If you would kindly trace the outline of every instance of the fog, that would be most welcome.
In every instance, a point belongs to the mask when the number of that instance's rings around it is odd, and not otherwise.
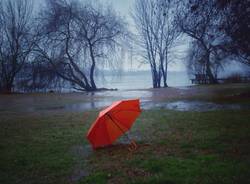
[[[196,83],[215,84],[229,80],[246,81],[250,70],[248,24],[245,24],[248,16],[244,2],[236,3],[232,1],[221,4],[218,0],[206,1],[201,5],[198,0],[191,1],[141,0],[100,0],[96,1],[80,0],[2,0],[0,6],[0,63],[0,91],[6,92],[21,91],[25,92],[54,90],[67,88],[78,91],[95,91],[101,89],[131,88],[130,83],[134,83],[133,88],[153,88],[185,86],[191,85],[190,80]],[[237,8],[241,8],[240,15],[238,13]],[[107,73],[112,74],[112,78]]]

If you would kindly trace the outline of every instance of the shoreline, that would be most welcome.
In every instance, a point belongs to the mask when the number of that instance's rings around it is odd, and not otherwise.
[[[88,93],[83,92],[65,93],[28,93],[22,94],[0,95],[0,112],[25,112],[29,113],[38,111],[39,112],[59,111],[64,112],[68,110],[72,112],[82,110],[93,110],[102,108],[109,105],[114,101],[126,99],[140,99],[141,103],[146,104],[150,104],[154,107],[161,103],[166,103],[182,101],[191,101],[195,102],[199,101],[210,102],[218,104],[236,104],[234,103],[250,104],[250,84],[225,84],[223,85],[217,85],[195,86],[178,88],[174,87],[151,89],[143,89],[108,91],[103,91]]]

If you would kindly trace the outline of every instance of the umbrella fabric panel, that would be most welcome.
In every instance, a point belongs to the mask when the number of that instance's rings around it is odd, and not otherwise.
[[[126,110],[127,111],[141,111],[140,109],[139,100],[129,100],[125,101],[121,101],[120,103],[116,104],[116,106],[114,108],[110,109],[110,112],[122,111]]]
[[[99,117],[103,116],[104,115],[108,112],[112,110],[114,108],[119,104],[121,103],[121,101],[117,101],[117,102],[112,103],[110,106],[104,109],[99,113]]]
[[[88,138],[93,146],[94,148],[105,145],[108,145],[112,143],[110,140],[110,138],[107,132],[106,124],[104,123],[105,119],[105,117],[101,117],[103,118],[98,118],[96,122],[92,128],[89,134],[88,133]]]
[[[116,140],[117,139],[128,130],[127,128],[118,122],[113,119],[112,121],[107,115],[106,117],[106,126],[107,132],[111,141],[112,142]]]
[[[117,111],[113,113],[112,112],[113,119],[114,119],[122,125],[126,127],[126,128],[128,131],[131,127],[133,123],[139,115],[141,113],[137,111],[123,110],[121,111]]]
[[[139,99],[135,99],[137,100],[126,100],[114,102],[112,105],[106,108],[99,113],[97,120],[93,123],[88,132],[87,137],[91,143],[94,149],[95,148],[100,147],[112,144],[112,143],[127,131],[130,129],[135,120],[139,115],[141,111]]]

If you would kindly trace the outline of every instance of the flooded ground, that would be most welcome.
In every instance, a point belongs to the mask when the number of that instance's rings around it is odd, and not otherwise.
[[[89,169],[86,168],[86,160],[93,152],[93,150],[90,145],[76,145],[72,147],[70,151],[71,151],[74,158],[78,160],[78,161],[75,166],[73,172],[70,177],[70,181],[74,183],[85,177],[89,175]]]
[[[191,86],[175,88],[146,89],[130,90],[106,91],[87,93],[69,93],[61,94],[57,93],[47,94],[28,94],[6,95],[0,95],[0,111],[19,112],[33,112],[60,111],[79,112],[97,109],[101,109],[112,104],[112,102],[119,100],[132,99],[139,98],[140,100],[142,109],[151,109],[158,108],[175,110],[180,111],[205,111],[227,109],[249,109],[249,104],[238,104],[232,103],[234,98],[249,98],[250,90],[250,85],[231,84],[233,85],[203,86]],[[220,99],[219,103],[216,99]]]
[[[165,109],[181,111],[194,111],[201,112],[205,111],[222,110],[231,110],[246,109],[250,109],[250,105],[234,104],[217,104],[212,102],[200,101],[184,101],[164,102],[156,102],[142,101],[141,104],[141,108],[146,110],[155,109]],[[87,102],[85,103],[73,104],[62,107],[64,110],[71,111],[84,111],[94,109],[100,109],[105,107],[111,104],[113,102]]]
[[[3,160],[2,168],[8,171],[5,177],[8,182],[12,177],[14,181],[34,181],[46,183],[54,180],[58,183],[80,183],[85,178],[96,178],[99,171],[107,171],[112,181],[117,171],[125,173],[124,177],[132,177],[141,175],[140,171],[136,170],[128,174],[132,170],[137,161],[147,161],[151,159],[154,154],[158,165],[159,158],[176,156],[176,167],[180,168],[179,156],[184,154],[191,155],[204,156],[204,159],[187,160],[183,166],[184,170],[190,161],[201,167],[195,168],[194,173],[205,165],[202,161],[212,158],[206,156],[221,153],[220,157],[224,160],[218,165],[226,163],[224,159],[227,153],[230,161],[226,166],[230,177],[234,162],[231,162],[231,158],[244,158],[249,153],[248,147],[249,133],[249,113],[250,105],[250,85],[229,84],[231,85],[214,85],[174,88],[105,91],[93,93],[64,93],[0,95],[0,116],[1,131],[1,152]],[[94,152],[86,138],[86,134],[92,123],[96,118],[97,112],[117,100],[140,98],[141,106],[145,110],[133,127],[127,134],[132,139],[136,141],[139,149],[132,153],[128,151],[129,139],[125,136],[120,137],[113,146]],[[176,111],[212,111],[204,113],[186,113]],[[146,109],[169,109],[174,111],[157,110],[150,111]],[[123,160],[128,160],[130,164],[124,164]],[[241,163],[245,164],[243,168],[247,168],[245,160]],[[31,172],[31,168],[36,168],[35,172]],[[114,183],[120,182],[119,177]],[[239,171],[239,177],[243,176]],[[225,172],[221,171],[223,177]],[[223,111],[228,109],[232,111]]]
[[[191,111],[202,112],[206,111],[223,110],[233,110],[246,109],[250,109],[250,105],[234,104],[217,104],[212,102],[200,101],[175,101],[173,102],[169,102],[163,103],[157,102],[159,103],[144,103],[142,107],[145,109],[152,109],[156,108],[173,110],[180,111]]]

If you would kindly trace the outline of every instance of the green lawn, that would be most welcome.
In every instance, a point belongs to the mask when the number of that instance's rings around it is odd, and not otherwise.
[[[113,146],[93,152],[85,137],[88,129],[99,111],[79,112],[75,113],[55,110],[26,113],[9,109],[8,111],[0,111],[0,183],[6,184],[13,183],[32,183],[36,184],[51,183],[75,183],[79,184],[90,183],[175,183],[203,183],[221,183],[250,183],[250,110],[226,110],[203,112],[181,112],[161,109],[145,110],[137,120],[131,131],[130,136],[136,139],[138,144],[138,149],[132,152],[128,150],[128,146],[119,141]],[[250,98],[247,96],[231,102],[250,104]]]
[[[131,136],[140,136],[139,149],[133,152],[128,151],[127,146],[119,143],[112,147],[91,152],[85,137],[86,131],[96,115],[96,111],[85,113],[55,113],[47,115],[33,115],[1,114],[1,122],[0,147],[1,151],[0,158],[1,162],[0,169],[0,183],[108,183],[213,183],[250,183],[250,142],[250,110],[232,111],[197,112],[179,112],[163,110],[144,111],[131,131]],[[76,176],[80,172],[85,172],[86,177]],[[85,154],[84,148],[89,152]]]

